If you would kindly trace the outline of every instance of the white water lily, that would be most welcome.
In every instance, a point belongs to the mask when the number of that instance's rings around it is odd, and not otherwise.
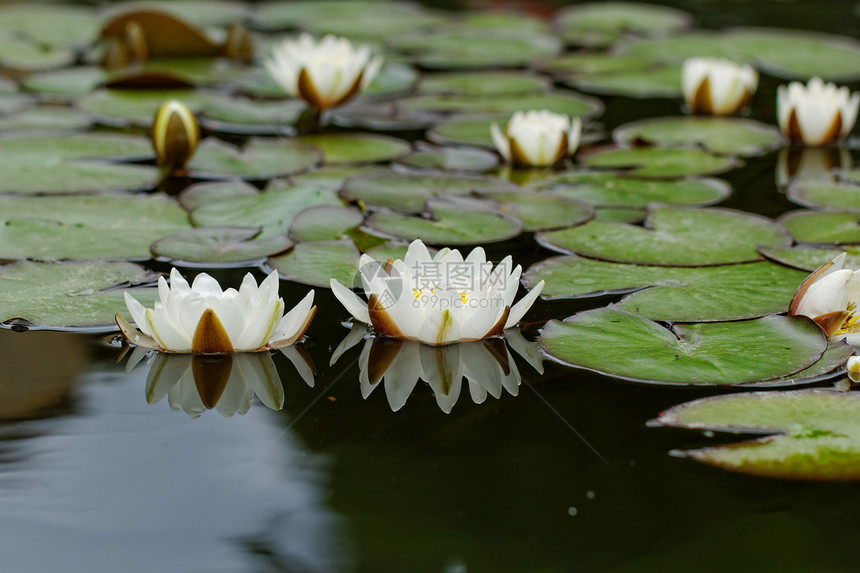
[[[190,286],[175,268],[170,273],[170,285],[160,276],[158,283],[159,298],[151,309],[146,308],[126,292],[125,299],[128,309],[140,332],[136,331],[120,314],[116,315],[117,324],[128,341],[138,346],[176,353],[215,354],[264,350],[291,345],[302,336],[313,318],[317,307],[313,306],[314,291],[310,291],[292,310],[284,314],[284,300],[278,297],[279,274],[274,270],[258,287],[252,275],[247,273],[238,291],[230,288],[223,291],[217,281],[206,273],[199,274]]]
[[[368,86],[380,70],[382,63],[381,56],[371,57],[369,47],[365,45],[353,46],[348,39],[326,34],[318,43],[310,34],[303,33],[296,39],[286,40],[273,49],[272,56],[265,61],[265,66],[276,83],[293,97],[300,97],[317,109],[324,110],[340,105]]]
[[[821,327],[828,338],[832,340],[844,340],[852,346],[860,346],[860,329],[858,307],[860,300],[860,272],[844,268],[845,253],[842,253],[831,262],[823,265],[807,277],[796,290],[789,307],[789,316],[801,315],[809,317]]]
[[[535,111],[516,111],[506,125],[504,133],[495,122],[490,127],[493,142],[498,151],[507,161],[519,165],[541,167],[550,166],[564,159],[575,151],[579,144],[581,136],[581,122],[579,118],[570,119],[567,115],[555,113],[545,110]]]
[[[741,65],[726,59],[695,57],[684,61],[682,69],[682,90],[686,102],[692,112],[716,115],[731,115],[740,110],[752,97],[758,87],[758,72],[748,65]]]
[[[814,77],[805,85],[799,82],[794,82],[779,87],[777,93],[777,113],[780,129],[792,141],[814,146],[827,144],[846,136],[855,124],[860,106],[860,93],[851,93],[846,86],[838,87],[832,83],[825,84],[821,78]]]
[[[330,282],[333,293],[356,320],[373,326],[377,334],[400,339],[416,340],[432,345],[443,345],[501,335],[504,330],[518,323],[543,289],[543,280],[515,305],[513,301],[518,289],[521,270],[519,265],[512,269],[511,256],[507,257],[494,267],[480,247],[475,248],[464,259],[458,250],[442,249],[432,256],[421,240],[416,240],[409,247],[403,260],[390,260],[383,266],[366,254],[360,258],[359,269],[367,301],[362,300],[352,291],[333,278]]]

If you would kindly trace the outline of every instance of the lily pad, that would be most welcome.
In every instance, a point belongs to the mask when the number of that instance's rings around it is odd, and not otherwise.
[[[633,178],[611,173],[575,172],[560,172],[546,181],[555,193],[584,201],[593,205],[623,207],[645,207],[651,202],[679,205],[702,206],[717,203],[728,197],[732,188],[723,180],[711,178],[690,178],[672,181],[646,180]]]
[[[426,94],[479,96],[494,95],[510,95],[544,91],[548,88],[549,82],[544,78],[535,75],[511,72],[480,72],[472,73],[437,74],[428,76],[422,79],[419,85],[419,92]]]
[[[292,139],[272,139],[254,138],[249,140],[241,150],[217,140],[211,139],[204,140],[198,148],[187,168],[197,177],[215,177],[219,178],[236,177],[251,179],[263,179],[294,174],[309,170],[321,162],[322,156],[318,149]]]
[[[595,209],[595,219],[602,221],[609,221],[613,222],[634,224],[643,222],[647,214],[646,210],[642,209],[629,209],[613,207],[599,207]]]
[[[675,325],[670,329],[650,320],[611,306],[583,312],[561,321],[552,320],[544,327],[538,342],[550,356],[566,364],[598,372],[605,375],[634,381],[694,385],[728,385],[765,382],[801,371],[819,360],[827,346],[824,336],[814,322],[804,317],[769,316],[752,320]],[[625,359],[618,360],[622,348]]]
[[[323,162],[327,165],[333,165],[359,163],[372,163],[393,160],[409,152],[411,148],[407,142],[396,138],[386,136],[369,134],[349,134],[334,133],[330,134],[308,135],[297,137],[290,140],[316,147],[323,152]]]
[[[649,266],[614,263],[573,256],[549,258],[530,267],[523,276],[523,283],[531,289],[542,279],[546,282],[541,296],[547,299],[575,298],[636,291],[623,298],[617,307],[651,319],[678,322],[703,322],[747,319],[785,311],[796,288],[806,277],[806,273],[768,262],[694,268]]]
[[[298,241],[302,242],[336,240],[343,238],[352,230],[358,228],[364,220],[363,214],[357,209],[338,206],[324,206],[310,207],[297,214],[290,225],[289,234]]]
[[[90,9],[85,7],[53,4],[22,4],[3,5],[0,9],[0,36],[17,39],[19,43],[29,43],[46,51],[52,47],[85,47],[97,36],[99,28],[99,17]]]
[[[781,264],[808,272],[812,272],[820,266],[831,261],[841,254],[846,252],[845,267],[856,269],[860,268],[860,247],[845,247],[841,249],[833,249],[797,246],[791,247],[760,247],[759,251],[767,258]]]
[[[337,165],[333,166],[322,166],[315,170],[293,176],[290,178],[293,183],[303,185],[314,185],[336,191],[340,189],[346,180],[353,177],[368,175],[388,174],[392,172],[387,168],[378,166],[372,166]]]
[[[218,226],[232,226],[263,227],[262,237],[268,237],[287,233],[294,217],[302,210],[312,206],[323,205],[341,206],[341,202],[333,192],[316,186],[307,185],[273,189],[253,195],[241,195],[203,204],[191,211],[191,220],[197,227]]]
[[[759,155],[780,146],[784,140],[778,129],[752,120],[730,117],[681,116],[648,119],[623,125],[613,131],[613,138],[620,143],[646,142],[660,146],[691,146],[700,145],[715,153],[724,154],[735,154],[743,156]]]
[[[836,209],[845,211],[860,212],[860,185],[844,182],[822,182],[801,180],[790,185],[786,191],[787,196],[794,202],[800,205],[812,208],[827,209]]]
[[[494,145],[490,133],[490,124],[494,122],[503,124],[507,121],[508,117],[501,115],[494,120],[484,119],[454,119],[439,124],[428,133],[428,140],[441,144],[460,144],[477,146],[494,149]]]
[[[586,116],[600,113],[603,109],[603,105],[598,99],[571,92],[545,92],[524,94],[483,96],[461,95],[452,96],[434,95],[417,96],[400,99],[399,108],[407,112],[420,113],[431,112],[464,115],[480,115],[492,121],[499,117],[506,119],[517,111],[532,109],[545,109],[570,116]]]
[[[770,477],[813,480],[860,480],[860,435],[856,422],[860,409],[860,393],[817,389],[781,392],[757,392],[710,397],[675,406],[661,415],[649,425],[706,430],[770,435],[739,443],[678,452],[677,454],[729,470]]]
[[[614,43],[628,34],[640,36],[650,36],[667,35],[690,25],[693,19],[688,13],[664,6],[657,6],[634,2],[594,2],[581,4],[562,9],[556,16],[557,28],[565,41],[571,44],[592,47],[604,47]]]
[[[499,163],[498,156],[494,153],[479,149],[474,149],[459,147],[438,147],[421,149],[399,159],[399,163],[412,167],[422,169],[429,169],[449,171],[461,171],[484,172],[495,168]]]
[[[212,96],[199,90],[181,89],[140,89],[134,90],[112,89],[102,89],[92,92],[79,100],[78,106],[91,114],[105,124],[122,126],[129,125],[144,127],[150,127],[154,116],[160,105],[169,100],[179,100],[196,113],[200,112],[212,100]]]
[[[235,22],[239,22],[248,16],[248,7],[245,3],[220,0],[133,0],[111,4],[105,16],[109,17],[133,9],[152,9],[165,11],[202,26],[228,26]]]
[[[201,117],[201,121],[207,129],[215,131],[261,135],[279,135],[279,126],[290,126],[295,123],[301,114],[307,107],[305,103],[299,100],[275,101],[270,102],[240,98],[225,98],[214,102],[206,108]]]
[[[122,259],[145,260],[150,258],[150,245],[159,238],[190,228],[186,212],[173,200],[161,195],[141,196],[103,194],[90,196],[69,196],[0,198],[0,259]]]
[[[494,191],[490,192],[480,192],[479,196],[489,199],[496,203],[496,210],[514,216],[522,222],[524,231],[533,231],[564,228],[580,224],[590,220],[594,215],[593,209],[585,203],[550,192],[543,192]]]
[[[598,168],[627,168],[626,174],[640,177],[665,178],[712,174],[724,172],[736,166],[738,161],[731,157],[720,157],[698,149],[649,147],[643,148],[624,149],[609,147],[586,154],[578,154],[578,159],[587,166]]]
[[[853,212],[814,212],[805,210],[792,212],[785,215],[778,220],[791,234],[796,241],[810,243],[835,244],[860,244],[860,214]]]
[[[469,176],[459,176],[437,173],[420,174],[382,173],[351,178],[345,182],[341,190],[341,196],[347,199],[360,201],[364,204],[376,207],[383,207],[411,213],[421,213],[427,200],[436,197],[469,195],[472,191],[504,188],[513,189],[513,186],[497,179]]]
[[[189,263],[215,265],[247,266],[249,262],[259,261],[271,255],[285,251],[295,244],[284,235],[274,235],[267,237],[260,237],[261,227],[206,227],[192,229],[166,236],[152,244],[151,251],[156,256],[172,259],[176,265],[185,266]]]
[[[454,245],[482,244],[501,241],[518,235],[522,229],[522,225],[517,219],[497,211],[476,209],[458,203],[454,204],[437,200],[427,200],[427,208],[430,218],[421,218],[385,212],[373,213],[366,221],[366,227],[383,236],[401,238],[409,241],[420,238],[427,244]]]
[[[611,95],[635,98],[669,98],[680,97],[682,94],[680,81],[681,71],[680,65],[669,65],[647,66],[639,69],[591,74],[579,74],[559,77],[560,82],[585,92],[603,95]]]
[[[108,75],[105,71],[98,67],[81,66],[45,72],[30,75],[21,79],[21,85],[28,91],[55,96],[62,96],[75,97],[87,94],[107,79]]]
[[[559,74],[565,76],[574,76],[579,74],[590,75],[604,74],[639,70],[654,65],[654,58],[641,57],[634,54],[622,54],[598,52],[583,52],[567,53],[558,57],[534,62],[533,66],[543,72],[551,74]]]
[[[618,262],[675,266],[693,266],[727,264],[762,260],[756,246],[788,246],[792,241],[781,227],[769,219],[748,213],[718,208],[698,209],[671,207],[652,207],[649,212],[645,227],[593,220],[580,226],[562,230],[542,232],[537,235],[538,242],[550,249]]]
[[[17,111],[14,115],[0,116],[0,130],[4,133],[23,132],[71,130],[81,130],[90,126],[90,118],[74,109],[66,108],[41,107],[30,109],[24,109]]]
[[[127,312],[123,294],[129,289],[111,287],[144,282],[152,276],[140,266],[124,262],[74,262],[48,263],[21,261],[0,267],[0,322],[22,319],[33,326],[47,328],[87,327],[91,329],[109,331],[116,330],[114,315],[119,312]],[[143,304],[150,304],[157,296],[155,288],[138,289],[128,291]]]
[[[561,44],[556,37],[543,32],[523,31],[519,33],[501,33],[497,30],[478,29],[470,26],[448,26],[443,30],[438,28],[431,33],[402,35],[388,40],[392,48],[405,53],[415,63],[425,68],[445,70],[457,70],[477,68],[524,66],[534,60],[554,56],[560,52]]]
[[[198,183],[186,188],[178,197],[180,204],[186,209],[191,211],[205,204],[238,196],[256,195],[258,191],[255,187],[241,180],[232,180],[228,181],[222,181]]]

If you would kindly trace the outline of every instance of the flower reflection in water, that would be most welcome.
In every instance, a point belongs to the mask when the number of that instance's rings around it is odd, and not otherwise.
[[[850,153],[845,147],[805,147],[793,146],[783,148],[779,153],[775,177],[775,181],[778,187],[782,188],[793,182],[837,183],[840,178],[840,171],[849,169],[853,165]]]
[[[365,400],[377,386],[384,386],[391,411],[398,411],[403,407],[420,379],[428,383],[434,394],[438,405],[445,413],[450,413],[460,396],[464,377],[467,382],[472,401],[477,404],[483,403],[489,395],[499,399],[505,390],[512,395],[518,394],[521,377],[509,348],[525,359],[538,373],[543,374],[542,356],[536,343],[527,341],[517,329],[507,329],[502,337],[442,346],[432,346],[413,341],[369,336],[370,330],[361,325],[356,325],[333,353],[331,363],[335,363],[347,350],[365,340],[359,359],[361,392]]]
[[[252,399],[255,395],[267,408],[280,411],[284,404],[284,389],[270,352],[211,355],[168,354],[137,348],[128,360],[127,371],[135,367],[147,354],[151,354],[146,386],[146,401],[151,404],[157,404],[166,396],[172,410],[182,409],[192,418],[197,418],[206,410],[215,409],[224,416],[243,415],[250,409]],[[312,361],[301,347],[290,346],[279,349],[290,361],[307,384],[313,388],[315,371]]]

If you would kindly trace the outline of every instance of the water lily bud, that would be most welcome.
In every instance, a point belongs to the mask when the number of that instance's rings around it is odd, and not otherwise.
[[[856,356],[851,356],[848,360],[846,366],[847,373],[852,382],[856,382],[860,381],[860,357]]]
[[[686,103],[693,113],[720,115],[731,115],[740,110],[751,98],[757,89],[758,81],[758,72],[748,65],[741,65],[725,59],[696,57],[685,60],[682,69],[682,89]]]
[[[273,49],[272,56],[265,61],[265,65],[275,82],[291,96],[302,98],[317,110],[325,110],[342,104],[367,87],[377,74],[383,62],[379,56],[370,58],[370,49],[365,44],[355,47],[345,38],[327,35],[318,43],[306,32],[295,39],[285,41]]]
[[[253,38],[248,28],[239,23],[235,23],[229,29],[224,43],[222,47],[222,54],[229,59],[245,62],[252,62],[254,55],[254,45]]]
[[[517,165],[543,167],[552,165],[564,159],[575,151],[579,144],[581,135],[581,122],[579,118],[570,119],[567,115],[554,113],[547,110],[534,111],[517,111],[506,124],[504,134],[497,124],[492,124],[490,129],[494,144],[501,155],[508,161]]]
[[[814,77],[805,85],[799,82],[792,82],[777,89],[777,113],[780,129],[791,141],[813,146],[825,145],[846,136],[854,126],[860,106],[860,94],[850,92],[846,86],[838,87],[832,83],[825,84],[821,78]]]
[[[154,118],[151,137],[158,164],[173,169],[178,169],[183,167],[191,157],[196,149],[200,136],[198,124],[191,110],[184,103],[174,100],[170,100],[161,105]]]

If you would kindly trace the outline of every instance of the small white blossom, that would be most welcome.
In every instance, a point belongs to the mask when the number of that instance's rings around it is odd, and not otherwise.
[[[855,124],[860,106],[860,94],[850,92],[846,86],[838,87],[832,83],[825,84],[820,78],[814,77],[805,85],[799,82],[794,82],[779,87],[777,93],[777,112],[780,129],[792,141],[814,146],[830,143],[846,136]]]
[[[515,112],[506,125],[504,134],[496,122],[492,124],[490,130],[495,147],[507,161],[519,165],[541,167],[552,165],[564,159],[575,151],[579,144],[581,136],[581,122],[579,118],[570,119],[567,115],[555,113],[545,110],[521,112]]]
[[[748,65],[741,65],[726,59],[697,57],[685,60],[682,69],[682,90],[686,103],[693,113],[720,115],[731,115],[740,110],[752,97],[758,87],[758,72]]]

